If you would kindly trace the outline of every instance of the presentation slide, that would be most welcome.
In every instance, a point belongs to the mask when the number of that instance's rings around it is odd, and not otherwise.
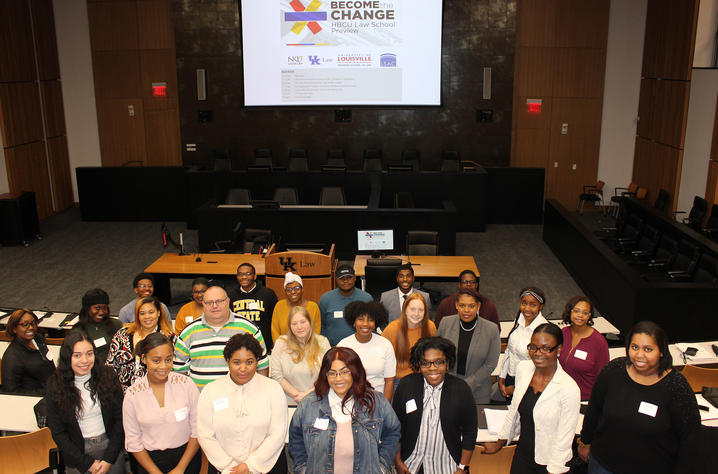
[[[438,106],[441,100],[441,66],[442,0],[340,1],[308,0],[241,0],[241,9],[245,106],[355,105]]]
[[[358,251],[393,250],[394,247],[393,242],[393,230],[361,230],[357,232]]]

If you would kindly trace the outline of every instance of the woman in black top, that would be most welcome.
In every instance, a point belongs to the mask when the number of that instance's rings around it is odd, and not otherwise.
[[[427,337],[419,340],[412,348],[410,362],[414,370],[421,373],[413,373],[402,378],[391,403],[401,423],[402,433],[399,451],[394,458],[398,474],[404,474],[423,471],[424,474],[467,473],[474,447],[478,428],[476,410],[471,389],[465,381],[446,372],[455,365],[455,345],[449,340],[439,337]],[[439,438],[443,438],[443,443],[435,443]]]
[[[63,455],[67,473],[90,472],[94,474],[115,474],[124,473],[124,436],[122,414],[123,391],[114,371],[95,356],[96,348],[91,339],[84,332],[70,332],[63,342],[57,369],[48,380],[45,399],[47,403],[47,421],[54,440]]]
[[[644,321],[636,324],[628,335],[626,348],[627,358],[619,358],[612,361],[600,372],[593,389],[579,442],[579,455],[589,462],[589,472],[623,473],[628,472],[648,472],[655,474],[681,472],[690,472],[691,456],[688,451],[699,428],[700,420],[696,399],[688,383],[680,372],[672,369],[672,359],[668,347],[668,339],[662,328],[650,321]]]
[[[48,358],[48,350],[43,336],[38,333],[38,317],[28,309],[19,309],[12,313],[7,323],[6,332],[14,338],[3,355],[2,360],[2,388],[4,392],[21,393],[39,395],[43,394],[46,380],[55,370],[54,362]]]

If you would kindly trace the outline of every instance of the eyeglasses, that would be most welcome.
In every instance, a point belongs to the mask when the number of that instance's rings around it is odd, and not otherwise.
[[[291,293],[297,293],[301,291],[303,287],[299,286],[295,286],[297,287],[286,287],[285,290],[286,292]]]
[[[141,289],[149,289],[153,288],[153,285],[151,284],[140,284],[136,286],[138,287],[136,288]]]
[[[192,293],[193,294],[204,294],[206,291],[206,289],[202,289],[204,290],[196,290],[198,291],[193,290]]]
[[[583,310],[583,311],[577,308],[574,308],[570,311],[574,314],[580,314],[584,316],[588,317],[592,314],[591,313],[590,311]]]
[[[546,346],[537,347],[535,344],[528,344],[527,347],[528,352],[531,353],[539,352],[542,354],[548,354],[552,352],[560,346],[558,345],[552,347]]]
[[[347,377],[345,376],[351,375],[351,371],[347,369],[343,369],[343,370],[336,372],[338,371],[331,370],[327,371],[327,377],[330,378]]]
[[[447,362],[445,359],[436,359],[438,360],[430,361],[426,360],[422,360],[420,364],[422,368],[430,368],[432,365],[437,368],[441,368],[445,366]]]
[[[466,286],[469,285],[473,285],[477,283],[477,280],[461,280],[460,282],[461,284]]]
[[[254,272],[237,272],[237,276],[242,277],[250,277],[254,275]]]
[[[27,328],[31,326],[37,326],[37,322],[34,320],[30,320],[32,321],[21,322],[17,325],[23,328]]]
[[[222,299],[212,300],[205,300],[204,299],[203,304],[209,307],[222,305],[221,304],[229,298],[226,297]]]

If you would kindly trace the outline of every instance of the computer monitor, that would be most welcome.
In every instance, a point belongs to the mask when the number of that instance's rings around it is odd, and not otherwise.
[[[371,252],[376,253],[386,251],[392,251],[394,247],[393,229],[388,229],[384,230],[357,230],[357,248],[359,252]]]

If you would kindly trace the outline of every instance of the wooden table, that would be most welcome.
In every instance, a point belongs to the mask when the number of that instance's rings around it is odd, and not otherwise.
[[[388,256],[385,258],[401,258],[403,263],[412,263],[416,278],[427,279],[454,279],[458,282],[459,273],[465,270],[472,270],[479,278],[479,272],[473,256]],[[354,269],[357,277],[364,277],[366,264],[367,260],[371,257],[368,255],[356,255],[354,262]]]
[[[208,253],[181,255],[174,253],[165,253],[145,269],[145,272],[153,274],[155,281],[154,295],[167,304],[171,302],[170,278],[186,278],[190,279],[202,276],[210,278],[214,276],[236,276],[238,266],[242,263],[250,263],[255,267],[257,276],[265,276],[265,264],[264,255],[254,254],[238,254]]]

